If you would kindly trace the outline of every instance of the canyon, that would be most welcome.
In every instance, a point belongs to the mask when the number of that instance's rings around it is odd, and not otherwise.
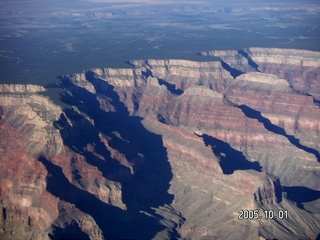
[[[128,61],[128,68],[97,68],[59,77],[59,82],[44,86],[16,84],[0,84],[0,204],[0,239],[159,239],[319,239],[320,231],[320,52],[292,49],[262,48],[246,48],[238,50],[217,50],[201,52],[197,55],[218,57],[220,61],[199,62],[179,59],[162,60],[154,59]],[[64,89],[61,99],[67,107],[56,104],[44,94],[50,88]],[[241,210],[259,211],[258,219],[240,219]],[[276,218],[265,216],[265,212],[272,212]],[[284,210],[288,212],[288,218],[281,215]]]

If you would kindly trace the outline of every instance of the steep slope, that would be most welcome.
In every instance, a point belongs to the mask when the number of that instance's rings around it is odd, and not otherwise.
[[[65,149],[59,131],[53,126],[53,122],[58,118],[62,111],[59,107],[54,105],[47,99],[37,93],[44,91],[43,87],[27,85],[1,85],[1,104],[1,166],[3,166],[0,173],[1,179],[1,238],[6,239],[19,239],[22,237],[26,239],[47,239],[52,227],[66,227],[70,225],[74,225],[73,229],[75,236],[89,236],[96,239],[102,238],[101,232],[92,217],[82,212],[75,209],[73,205],[64,201],[49,193],[46,189],[48,186],[48,173],[44,165],[39,161],[39,157],[42,155],[52,159],[56,158],[63,163],[64,171],[68,172],[68,167],[67,162],[62,162],[66,159],[71,158],[71,154],[69,150]],[[69,213],[70,217],[62,216],[62,213]],[[63,191],[64,186],[56,186],[61,191]],[[61,223],[56,222],[59,218]]]
[[[27,239],[42,238],[58,239],[66,237],[100,239],[116,238],[159,239],[258,239],[316,239],[320,232],[319,146],[320,114],[317,98],[320,92],[316,87],[319,81],[318,53],[307,51],[251,48],[237,51],[213,51],[206,53],[221,57],[221,62],[195,62],[183,60],[138,60],[129,62],[132,67],[127,69],[94,69],[61,77],[60,86],[66,90],[60,99],[71,106],[63,110],[38,93],[46,90],[40,86],[10,85],[1,85],[1,139],[2,165],[7,167],[1,170],[1,237],[7,239],[22,236]],[[291,79],[290,70],[297,67],[296,58],[303,62],[302,73],[298,80]]]
[[[228,52],[220,51],[213,51],[202,54],[217,55],[227,64],[242,71],[241,64],[237,65],[232,59],[243,58],[247,59],[247,65],[255,66],[257,72],[243,74],[236,79],[225,93],[228,99],[238,105],[244,105],[248,107],[247,110],[253,109],[261,113],[260,122],[267,120],[271,122],[269,124],[273,130],[268,129],[286,137],[294,144],[319,158],[320,145],[319,144],[319,131],[320,127],[319,122],[320,117],[319,112],[318,95],[320,90],[317,86],[319,85],[319,73],[320,67],[319,62],[320,56],[318,52],[314,52],[302,50],[298,50],[249,48],[237,51]],[[257,95],[257,90],[259,90],[259,101],[256,101]]]

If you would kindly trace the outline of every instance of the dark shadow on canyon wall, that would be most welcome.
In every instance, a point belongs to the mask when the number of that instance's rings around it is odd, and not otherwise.
[[[289,140],[289,142],[298,148],[312,154],[316,156],[316,157],[319,163],[320,161],[320,153],[316,150],[312,148],[305,146],[301,144],[299,139],[294,136],[290,135],[288,135],[284,129],[276,125],[272,124],[270,120],[269,119],[262,116],[260,112],[249,107],[245,105],[241,105],[237,107],[239,107],[247,117],[258,120],[261,124],[262,123],[267,130],[285,137]]]
[[[162,85],[166,86],[168,90],[172,93],[176,95],[180,95],[183,94],[184,91],[178,88],[177,89],[175,84],[172,84],[162,79],[159,79],[158,77],[158,81],[160,85]]]
[[[65,145],[74,151],[84,156],[87,162],[100,170],[105,178],[121,183],[122,187],[122,199],[128,208],[124,213],[119,210],[114,210],[112,206],[95,201],[105,212],[101,218],[101,209],[97,207],[85,209],[97,221],[106,238],[127,239],[149,239],[165,228],[160,223],[161,217],[152,209],[167,204],[171,204],[173,197],[168,191],[172,177],[171,167],[168,160],[167,153],[160,136],[150,132],[142,125],[140,117],[130,116],[126,106],[120,101],[119,96],[111,85],[104,81],[94,77],[93,73],[87,72],[86,77],[95,87],[97,94],[92,94],[85,89],[74,85],[66,78],[61,80],[64,87],[68,88],[71,93],[61,97],[65,103],[78,107],[66,109],[64,113],[67,117],[62,114],[59,120],[54,125],[59,129]],[[120,164],[118,160],[112,158],[110,152],[101,140],[101,135],[108,139],[108,145],[123,154],[133,168],[133,172],[127,167]],[[115,110],[108,112],[101,110],[97,95],[110,103]],[[175,238],[179,236],[177,232],[173,230],[170,237]],[[94,153],[86,148],[88,144],[94,146]],[[119,216],[114,218],[113,211],[120,211]],[[107,222],[112,221],[112,227],[104,223],[100,218]],[[79,205],[86,204],[80,200],[86,198],[79,197]],[[76,190],[75,196],[83,194]],[[141,211],[149,213],[152,217],[145,215]],[[93,121],[88,120],[85,116],[89,116]],[[60,196],[59,191],[54,194]],[[74,191],[71,185],[70,192]],[[71,203],[75,201],[70,199]],[[63,199],[63,195],[59,198]]]
[[[249,55],[249,54],[242,50],[238,50],[238,53],[243,56],[247,59],[248,59],[248,64],[252,67],[258,71],[259,71],[258,68],[259,67],[257,63],[255,63]]]
[[[177,89],[175,84],[172,84],[164,80],[157,77],[156,78],[158,79],[158,83],[161,85],[164,85],[168,90],[169,91],[173,94],[177,95],[181,95],[183,92],[184,91],[178,88]],[[146,71],[142,71],[142,75],[146,78],[150,77],[154,77],[152,71],[150,69],[146,69]]]
[[[49,234],[50,239],[55,240],[62,240],[60,239],[67,240],[75,240],[73,239],[89,240],[90,238],[86,233],[82,232],[82,231],[76,222],[73,222],[69,224],[64,228],[57,227],[53,227],[53,233],[51,234]]]
[[[100,228],[103,232],[105,239],[151,239],[154,235],[154,231],[158,231],[162,230],[162,226],[159,225],[157,219],[147,216],[143,214],[135,215],[129,211],[125,211],[121,209],[107,204],[99,200],[95,196],[88,192],[78,188],[69,182],[60,167],[52,163],[43,157],[39,157],[39,161],[44,164],[48,172],[47,181],[47,189],[49,192],[63,200],[75,205],[79,210],[92,216]],[[72,232],[68,233],[69,228],[63,229],[60,228],[56,234],[54,232],[51,236],[52,239],[60,238],[58,237],[75,234]],[[79,230],[77,234],[81,234],[80,230]],[[141,224],[137,224],[138,221]]]
[[[221,66],[231,74],[233,78],[235,78],[242,74],[244,73],[236,69],[231,67],[225,62],[221,60]]]
[[[208,135],[204,134],[205,135],[202,135],[203,140],[206,146],[210,145],[215,155],[219,160],[219,163],[222,170],[224,174],[232,174],[236,170],[245,170],[252,169],[261,172],[262,168],[258,162],[251,162],[247,160],[241,151],[236,150],[230,146],[230,144],[218,139]]]
[[[297,206],[302,209],[304,209],[303,203],[310,202],[314,201],[320,198],[320,191],[315,190],[305,187],[299,186],[287,187],[283,186],[283,191],[287,193],[287,198],[292,201],[297,203]]]

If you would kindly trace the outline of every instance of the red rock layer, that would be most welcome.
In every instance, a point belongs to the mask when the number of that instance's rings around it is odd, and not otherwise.
[[[41,155],[46,157],[59,159],[61,165],[66,166],[63,160],[70,158],[70,152],[64,148],[63,143],[58,130],[53,127],[53,123],[61,113],[61,109],[49,102],[46,98],[35,94],[38,90],[28,86],[28,93],[16,91],[17,87],[8,89],[11,90],[0,96],[1,102],[0,146],[1,152],[1,167],[0,174],[1,178],[0,185],[0,201],[2,210],[0,219],[1,229],[0,235],[2,239],[40,239],[47,239],[52,227],[59,218],[61,209],[59,209],[60,200],[47,191],[47,181],[48,173],[44,165],[38,160]],[[83,231],[87,233],[92,237],[96,237],[101,239],[101,232],[92,218],[85,222],[91,226],[89,230],[84,227]],[[87,215],[78,210],[77,214],[72,215],[79,221],[80,228],[84,224],[83,220]],[[68,166],[64,170],[68,173]],[[72,182],[72,175],[69,180]]]
[[[320,127],[319,123],[320,115],[319,107],[315,104],[319,97],[318,95],[320,91],[319,84],[319,71],[320,67],[319,60],[319,53],[310,51],[300,50],[276,49],[251,48],[238,51],[214,51],[203,53],[220,57],[227,64],[245,72],[249,70],[241,68],[242,65],[238,63],[234,64],[234,59],[241,58],[247,59],[247,65],[256,67],[256,73],[242,74],[234,80],[228,82],[228,86],[225,92],[227,98],[236,104],[240,105],[244,104],[260,112],[275,125],[284,129],[288,135],[292,135],[299,139],[302,144],[306,146],[320,151],[319,144],[320,139],[319,132]],[[259,101],[255,100],[259,97]]]
[[[221,176],[221,171],[207,173],[208,169],[219,169],[218,165],[212,166],[211,161],[217,157],[211,152],[210,160],[202,157],[203,153],[195,150],[195,145],[190,138],[185,136],[179,140],[178,132],[181,127],[185,127],[185,134],[190,133],[196,138],[193,132],[200,134],[207,134],[226,142],[236,149],[242,151],[249,161],[259,161],[267,172],[280,177],[281,181],[288,185],[295,185],[303,182],[312,188],[317,188],[317,176],[312,181],[309,173],[318,171],[318,164],[315,156],[296,147],[284,136],[267,130],[262,123],[255,119],[248,118],[243,111],[234,105],[233,100],[237,104],[247,104],[251,101],[260,104],[256,101],[258,94],[266,97],[275,93],[275,97],[296,96],[290,89],[289,84],[284,80],[272,75],[262,74],[245,77],[234,80],[219,78],[212,80],[211,87],[217,82],[217,86],[225,86],[225,88],[219,87],[213,91],[206,87],[198,87],[201,76],[197,75],[186,79],[184,85],[175,85],[175,89],[181,89],[186,90],[181,94],[177,94],[168,87],[161,83],[162,79],[171,84],[178,82],[178,72],[176,78],[169,74],[168,62],[164,68],[161,63],[152,60],[152,64],[144,62],[135,63],[137,67],[145,66],[144,72],[150,72],[139,80],[141,84],[137,85],[136,76],[130,75],[127,79],[117,76],[104,75],[105,70],[94,69],[93,72],[96,79],[95,88],[98,89],[98,81],[105,81],[112,85],[123,103],[133,106],[130,102],[135,98],[137,109],[129,108],[132,115],[137,114],[145,118],[145,126],[150,129],[149,121],[153,124],[158,121],[173,126],[163,132],[162,128],[169,128],[162,124],[150,131],[160,133],[166,140],[166,132],[173,132],[172,140],[163,141],[169,153],[172,168],[177,179],[173,177],[171,190],[177,197],[173,205],[187,219],[180,231],[183,236],[199,236],[205,232],[209,235],[208,229],[219,229],[226,226],[220,223],[219,227],[201,228],[204,223],[197,220],[204,218],[197,212],[202,203],[195,199],[192,206],[192,195],[201,195],[208,196],[207,189],[198,194],[197,187],[189,187],[190,181],[183,178],[186,172],[188,177],[192,176],[191,172],[195,171],[193,179],[200,179],[203,185],[204,179],[211,178],[216,175],[218,180]],[[260,204],[272,205],[277,203],[273,182],[268,179],[259,187],[249,185],[247,188]],[[289,113],[290,109],[295,109],[295,102],[284,100],[288,107],[282,110],[282,114]],[[239,175],[236,181],[257,174],[252,171],[243,175],[237,171],[232,177]],[[204,208],[206,213],[213,211],[215,216],[223,216],[227,219],[228,214],[224,214]],[[219,203],[219,199],[225,199],[227,195],[223,194],[211,203],[210,206],[214,206]],[[234,96],[242,96],[247,102],[236,101]],[[221,181],[219,179],[216,189],[221,189]],[[232,189],[247,189],[243,186],[236,186]],[[315,108],[308,102],[309,109]],[[191,151],[187,151],[189,143]],[[219,88],[223,93],[216,92]],[[280,82],[283,88],[278,88]],[[173,162],[176,157],[178,163]],[[250,96],[250,92],[256,93]],[[302,98],[306,96],[296,95]],[[288,164],[294,165],[288,168]],[[203,203],[208,207],[209,203]],[[239,206],[235,203],[230,205]],[[249,202],[249,199],[242,202]],[[266,82],[270,80],[274,83]],[[252,207],[256,204],[252,202]]]

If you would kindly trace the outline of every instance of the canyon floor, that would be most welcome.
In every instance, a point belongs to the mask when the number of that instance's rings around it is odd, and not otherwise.
[[[237,50],[219,50],[200,52],[198,56],[213,56],[221,60],[204,62],[176,59],[159,60],[153,59],[128,61],[128,68],[97,68],[59,77],[60,81],[44,86],[28,84],[0,84],[0,95],[0,239],[287,239],[320,239],[320,52],[304,50],[269,48],[245,48]],[[54,88],[64,90],[60,97],[66,108],[56,104],[44,93]]]

